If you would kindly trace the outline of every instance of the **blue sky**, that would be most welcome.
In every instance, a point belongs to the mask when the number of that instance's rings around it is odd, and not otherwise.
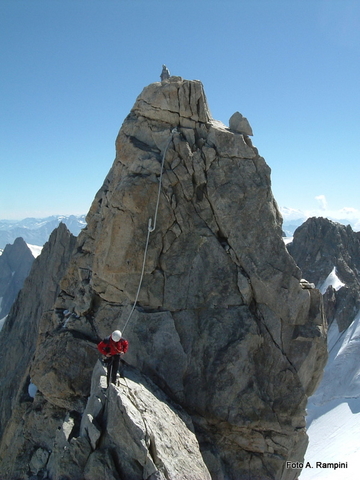
[[[159,80],[162,64],[166,63],[172,74],[203,82],[213,117],[227,124],[230,116],[237,110],[248,118],[254,133],[253,142],[272,170],[273,193],[279,205],[310,211],[340,210],[344,208],[359,210],[360,146],[360,2],[351,0],[244,0],[178,0],[2,0],[0,4],[0,94],[1,98],[0,119],[0,220],[87,212],[115,157],[114,142],[121,125],[144,86]]]

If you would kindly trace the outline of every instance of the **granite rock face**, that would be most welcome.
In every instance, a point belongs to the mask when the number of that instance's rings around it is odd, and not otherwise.
[[[320,293],[315,289],[303,289],[300,283],[301,272],[283,244],[280,214],[271,192],[270,170],[248,137],[212,119],[201,82],[171,77],[163,82],[148,85],[138,97],[116,140],[116,159],[87,216],[88,226],[80,234],[68,269],[61,282],[61,288],[52,317],[44,317],[42,334],[45,341],[37,351],[31,367],[31,377],[39,389],[34,402],[43,402],[38,414],[39,426],[45,421],[41,411],[46,407],[59,422],[59,434],[52,426],[47,429],[48,447],[71,424],[90,420],[86,398],[90,395],[91,360],[95,355],[94,342],[116,328],[124,328],[138,288],[147,234],[150,239],[137,306],[124,332],[131,345],[125,360],[150,379],[174,402],[190,414],[197,442],[212,479],[295,479],[299,472],[285,469],[286,460],[302,460],[307,443],[304,418],[306,402],[319,381],[326,358],[325,324]],[[120,465],[113,453],[102,451],[97,442],[96,422],[87,425],[89,439],[72,427],[70,437],[80,455],[70,454],[75,458],[83,458],[78,473],[88,479],[106,463],[113,478],[135,478],[131,462]],[[149,219],[153,226],[162,161],[164,165],[155,231],[148,233]],[[46,455],[40,449],[45,444],[33,439],[34,462]],[[115,408],[125,411],[117,395],[109,403],[108,420]],[[146,452],[141,454],[143,433],[139,432],[139,440],[131,435],[146,465]],[[55,455],[47,464],[48,471],[56,472],[60,464]],[[45,378],[52,357],[51,377]],[[52,473],[50,478],[60,478],[60,473]],[[148,478],[163,478],[154,472]],[[127,405],[127,417],[132,407]]]
[[[120,465],[120,477],[130,480],[136,480],[141,478],[165,480],[169,479],[198,480],[211,480],[210,475],[200,452],[191,417],[164,395],[162,391],[135,369],[128,366],[124,367],[124,377],[119,380],[117,386],[111,385],[107,392],[107,397],[104,397],[102,386],[106,385],[105,370],[99,362],[94,370],[91,393],[81,422],[80,435],[89,439],[93,451],[85,468],[85,479],[90,480],[94,478],[93,466],[98,465],[99,451],[108,453],[111,458],[111,451],[115,451],[114,463]],[[114,474],[114,470],[109,463],[107,470],[110,474]]]
[[[360,309],[360,232],[354,232],[350,226],[345,226],[324,218],[310,218],[295,231],[293,242],[288,246],[289,251],[302,270],[304,276],[310,281],[315,283],[316,287],[320,289],[324,295],[324,303],[326,310],[326,316],[330,324],[335,318],[340,332],[346,329],[351,323]]]
[[[22,238],[17,238],[12,245],[7,244],[0,258],[0,319],[4,318],[9,313],[10,309],[23,285],[25,280],[29,273],[34,259],[30,249]]]
[[[3,460],[2,456],[12,444],[14,440],[14,433],[22,421],[21,417],[31,400],[27,390],[31,379],[29,369],[41,332],[41,319],[43,314],[49,317],[49,313],[59,292],[59,282],[64,273],[75,243],[75,239],[63,224],[59,225],[43,248],[41,255],[34,260],[30,273],[26,280],[23,287],[10,311],[0,335],[0,386],[2,394],[0,398],[0,435],[1,439],[0,456],[0,465]]]

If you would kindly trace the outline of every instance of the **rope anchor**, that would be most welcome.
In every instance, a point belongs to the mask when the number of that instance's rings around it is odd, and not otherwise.
[[[154,220],[150,217],[148,221],[148,230],[144,253],[141,273],[138,287],[134,302],[132,308],[130,312],[123,328],[121,332],[124,332],[128,324],[135,309],[137,303],[141,288],[143,280],[145,268],[147,254],[149,243],[150,238],[150,234],[155,231],[156,227],[160,198],[161,192],[163,172],[165,159],[168,148],[172,140],[175,133],[177,133],[177,128],[172,128],[171,135],[165,147],[162,159],[161,166],[158,191],[156,205],[154,215]]]

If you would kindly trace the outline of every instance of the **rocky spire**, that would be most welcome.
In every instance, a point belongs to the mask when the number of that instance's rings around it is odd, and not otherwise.
[[[4,318],[9,312],[11,307],[23,285],[26,278],[30,271],[34,258],[29,248],[23,239],[20,237],[15,240],[13,244],[7,244],[0,258],[0,319]]]
[[[63,418],[72,411],[83,418],[90,386],[89,358],[90,346],[85,339],[106,335],[114,328],[123,328],[135,298],[141,272],[149,219],[154,215],[162,161],[166,150],[156,231],[151,234],[143,282],[136,308],[126,330],[130,345],[127,361],[154,382],[178,405],[191,415],[203,458],[213,478],[252,478],[292,480],[300,473],[285,469],[285,460],[302,460],[306,446],[304,415],[306,400],[318,383],[326,358],[325,329],[320,294],[316,289],[306,290],[300,285],[301,273],[282,242],[281,218],[271,191],[270,170],[246,134],[211,119],[202,83],[172,76],[165,82],[151,84],[141,92],[116,139],[116,158],[87,215],[88,226],[80,235],[68,270],[61,283],[61,292],[55,304],[55,312],[69,310],[75,314],[61,331],[54,330],[55,318],[50,322],[43,342],[32,363],[31,375],[46,406],[63,409]],[[111,455],[124,477],[131,478],[120,448],[114,452],[111,442],[99,446],[103,455]],[[88,441],[74,427],[73,452]],[[96,446],[83,466],[100,461]],[[67,357],[76,346],[65,338],[78,338],[76,354],[69,363]],[[55,433],[49,431],[45,444],[51,448]],[[53,364],[51,382],[48,374],[49,362]]]
[[[340,331],[345,330],[352,322],[360,308],[360,233],[353,231],[350,225],[346,226],[321,217],[317,218],[313,217],[309,219],[295,231],[293,242],[288,247],[289,251],[302,270],[305,277],[319,288],[324,295],[325,306],[327,311],[327,318],[330,323],[335,317]]]

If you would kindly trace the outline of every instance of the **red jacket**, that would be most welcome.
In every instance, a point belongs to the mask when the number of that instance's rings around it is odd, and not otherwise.
[[[98,344],[97,347],[101,354],[105,355],[116,355],[122,353],[126,353],[128,349],[128,341],[122,338],[117,342],[114,341],[110,335],[109,337],[107,337]]]

